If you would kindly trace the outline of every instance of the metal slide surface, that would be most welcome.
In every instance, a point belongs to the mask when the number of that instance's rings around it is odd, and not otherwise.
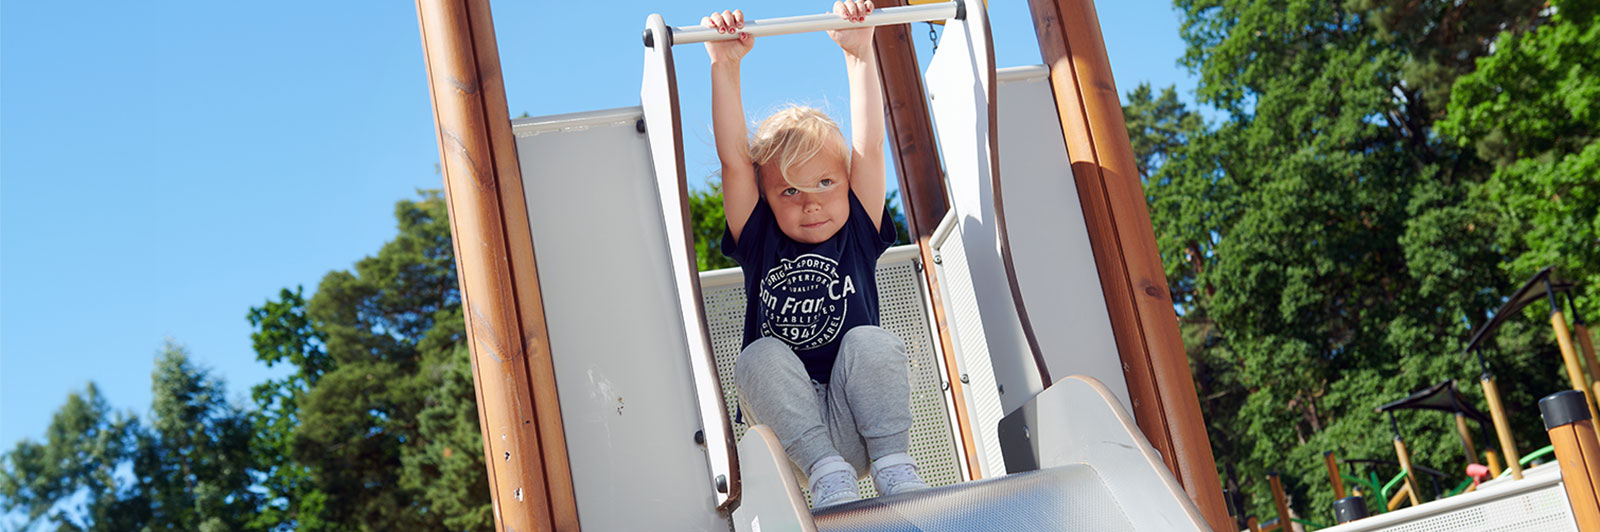
[[[824,509],[813,514],[819,532],[914,532],[997,530],[1106,531],[1134,529],[1122,504],[1113,497],[1103,477],[1093,466],[1074,464],[1051,469],[1014,474],[906,494],[867,499]]]

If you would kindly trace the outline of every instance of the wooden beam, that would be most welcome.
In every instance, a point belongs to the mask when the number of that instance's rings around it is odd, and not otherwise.
[[[909,233],[920,249],[924,275],[929,289],[938,338],[943,352],[962,444],[966,452],[969,478],[982,479],[972,427],[951,339],[933,259],[930,237],[949,209],[945,187],[919,66],[909,24],[878,27],[874,37],[886,104],[886,124],[899,181],[900,193]],[[885,0],[874,4],[881,8],[907,4],[901,0]]]
[[[449,210],[488,475],[498,530],[578,530],[577,515],[542,307],[531,233],[487,0],[417,0],[417,6]]]
[[[1051,70],[1051,82],[1094,255],[1137,423],[1213,528],[1222,530],[1230,526],[1203,420],[1156,243],[1142,185],[1137,172],[1109,62],[1092,0],[1029,0],[1042,57]]]

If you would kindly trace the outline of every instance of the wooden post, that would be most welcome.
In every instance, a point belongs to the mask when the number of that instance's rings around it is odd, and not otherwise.
[[[1572,335],[1565,320],[1563,312],[1559,306],[1554,294],[1550,292],[1550,300],[1552,307],[1550,319],[1570,382],[1573,389],[1583,394],[1591,419],[1600,418],[1600,413],[1596,412],[1594,398],[1589,395],[1590,388],[1585,381],[1585,376],[1572,341]],[[1546,283],[1548,288],[1548,279]]]
[[[1576,337],[1589,372],[1590,386],[1589,392],[1592,400],[1600,402],[1600,359],[1597,358],[1591,335],[1582,316],[1579,311],[1570,291],[1566,295],[1573,321],[1573,332]]]
[[[1409,482],[1407,482],[1387,501],[1386,508],[1388,511],[1392,511],[1398,508],[1399,504],[1409,496],[1414,497],[1411,493],[1411,488]]]
[[[1259,522],[1258,518],[1254,516],[1250,516],[1247,520],[1247,525],[1248,529],[1252,532],[1262,532]]]
[[[1580,532],[1600,532],[1600,439],[1597,439],[1588,405],[1584,404],[1587,400],[1580,391],[1563,391],[1546,397],[1538,403],[1561,471],[1563,485]]]
[[[487,0],[417,0],[417,7],[443,170],[476,393],[480,426],[497,531],[578,530],[577,513],[549,350],[532,241],[491,18]]]
[[[1409,501],[1413,507],[1420,504],[1416,491],[1416,485],[1414,472],[1409,460],[1409,456],[1406,448],[1401,438],[1397,436],[1393,440],[1395,449],[1401,466],[1405,474],[1405,489],[1409,494]]]
[[[1490,448],[1485,450],[1486,461],[1492,478],[1498,478],[1503,469],[1498,452],[1492,448]]]
[[[1597,358],[1591,334],[1582,320],[1576,313],[1576,307],[1573,306],[1574,320],[1573,333],[1577,338],[1588,367],[1591,386],[1589,390],[1591,396],[1600,402],[1600,359]]]
[[[1212,528],[1220,530],[1230,526],[1212,453],[1154,235],[1143,188],[1138,175],[1110,65],[1092,0],[1029,0],[1042,58],[1051,70],[1050,81],[1086,223],[1089,238],[1123,368],[1136,422]]]
[[[964,395],[964,385],[960,382],[955,350],[952,344],[933,257],[930,238],[949,208],[920,69],[909,24],[878,27],[874,37],[886,105],[886,120],[909,235],[918,245],[934,314],[934,323],[942,349],[956,416],[962,444],[968,457],[968,474],[971,479],[982,478],[975,441]],[[879,8],[907,5],[903,0],[885,0],[874,3]]]
[[[1274,502],[1278,517],[1279,530],[1292,530],[1292,522],[1287,503],[1286,495],[1282,486],[1280,475],[1274,472],[1267,475],[1274,500]]]
[[[1417,486],[1414,473],[1409,460],[1409,455],[1397,426],[1393,410],[1387,412],[1393,434],[1393,442],[1398,461],[1405,475],[1405,488],[1410,492],[1409,499],[1413,507],[1420,504],[1416,494]]]
[[[1472,349],[1473,353],[1477,356],[1482,373],[1480,379],[1499,443],[1514,480],[1521,480],[1523,476],[1518,452],[1509,427],[1509,423],[1493,376],[1489,371],[1487,364],[1480,349]],[[1498,479],[1499,473],[1498,457],[1491,452],[1489,456],[1491,473]]]
[[[1466,456],[1468,464],[1476,463],[1477,457],[1475,446],[1470,435],[1464,414],[1457,412],[1455,415],[1456,428]]]
[[[1323,453],[1330,480],[1333,487],[1336,500],[1345,498],[1345,488],[1342,478],[1339,473],[1335,454],[1331,451],[1327,451]]]

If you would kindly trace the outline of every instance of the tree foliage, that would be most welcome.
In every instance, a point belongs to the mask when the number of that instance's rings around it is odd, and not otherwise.
[[[4,470],[0,470],[0,493],[5,511],[25,510],[29,526],[53,524],[57,530],[149,531],[242,531],[261,501],[250,488],[257,470],[248,446],[252,435],[250,413],[228,402],[225,386],[205,369],[193,365],[184,347],[169,341],[162,351],[152,378],[153,403],[148,427],[130,413],[114,413],[93,382],[81,393],[73,392],[53,418],[43,445],[26,439],[5,455]]]
[[[1501,216],[1495,243],[1503,249],[1519,251],[1505,267],[1513,277],[1526,277],[1550,264],[1580,284],[1580,316],[1600,315],[1600,3],[1570,0],[1551,2],[1555,13],[1547,23],[1522,32],[1506,32],[1496,37],[1496,52],[1479,60],[1477,70],[1459,79],[1450,100],[1448,118],[1440,128],[1496,168],[1485,187],[1484,194]]]
[[[290,363],[293,374],[257,387],[255,395],[260,410],[261,454],[276,461],[264,483],[274,498],[255,526],[265,529],[332,530],[446,529],[481,530],[493,528],[482,450],[446,204],[437,191],[428,191],[416,201],[400,201],[395,210],[400,232],[374,255],[359,260],[352,271],[333,271],[325,276],[309,302],[298,291],[281,291],[278,299],[250,310],[258,359],[268,364]]]
[[[1284,471],[1298,513],[1329,521],[1332,497],[1320,461],[1322,451],[1337,451],[1341,457],[1394,459],[1387,423],[1373,408],[1444,379],[1457,378],[1464,393],[1482,404],[1475,363],[1459,356],[1468,336],[1521,280],[1515,267],[1525,245],[1510,246],[1503,235],[1519,231],[1492,200],[1494,165],[1438,130],[1451,98],[1465,98],[1456,81],[1472,73],[1501,28],[1523,29],[1546,23],[1542,1],[1466,3],[1425,0],[1280,1],[1178,0],[1187,50],[1181,62],[1200,76],[1197,100],[1220,111],[1222,121],[1205,125],[1169,91],[1158,97],[1144,86],[1130,94],[1126,112],[1158,239],[1222,477],[1252,515],[1272,515],[1264,473]],[[1534,400],[1563,387],[1546,352],[1554,338],[1531,319],[1504,328],[1493,361],[1501,380],[1522,450],[1544,445]],[[1459,475],[1465,463],[1447,418],[1425,412],[1399,413],[1400,429],[1420,463]]]

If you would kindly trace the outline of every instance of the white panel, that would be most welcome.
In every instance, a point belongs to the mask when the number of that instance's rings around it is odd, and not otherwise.
[[[964,248],[981,323],[997,383],[1008,392],[1001,396],[1003,411],[1010,412],[1043,389],[1032,353],[1020,324],[1000,250],[1001,245],[993,209],[992,156],[989,141],[988,93],[993,67],[984,9],[968,9],[966,21],[950,20],[925,76],[930,102],[930,109],[946,166],[948,188]],[[963,330],[962,334],[972,337],[979,332]],[[953,323],[965,318],[957,316],[949,319]]]
[[[1127,409],[1131,404],[1078,196],[1045,66],[1001,69],[998,110],[1001,188],[1014,271],[1038,346],[1053,379],[1058,380],[1071,375],[1089,375],[1103,383]]]
[[[1475,491],[1378,515],[1321,530],[1332,532],[1500,532],[1565,532],[1578,530],[1569,500],[1563,487],[1559,468],[1553,463],[1528,470],[1524,478],[1517,481],[1484,483]]]
[[[719,505],[726,501],[731,490],[736,489],[737,478],[733,435],[729,420],[723,415],[722,400],[698,288],[698,268],[688,222],[687,183],[685,179],[676,94],[676,83],[669,30],[660,16],[653,13],[647,20],[647,27],[657,45],[645,48],[641,101],[654,172],[657,207],[639,212],[654,214],[664,231],[659,237],[666,241],[668,257],[658,266],[671,275],[667,283],[675,292],[676,311],[654,318],[676,321],[691,369],[691,377],[705,435],[705,448],[709,462],[709,475],[700,478],[704,483],[722,486],[716,496]]]
[[[937,277],[940,283],[952,345],[957,354],[958,368],[964,381],[964,396],[970,419],[981,475],[986,478],[1007,474],[996,426],[1004,414],[978,307],[978,303],[960,231],[937,232],[930,241],[938,261]],[[944,223],[954,223],[948,217]]]
[[[707,478],[707,455],[692,439],[701,422],[682,327],[674,317],[679,313],[659,209],[646,138],[635,130],[642,110],[628,109],[518,120],[513,123],[540,276],[543,303],[580,520],[588,530],[630,530],[668,521],[688,528],[727,530],[728,522],[715,512],[716,496]]]

